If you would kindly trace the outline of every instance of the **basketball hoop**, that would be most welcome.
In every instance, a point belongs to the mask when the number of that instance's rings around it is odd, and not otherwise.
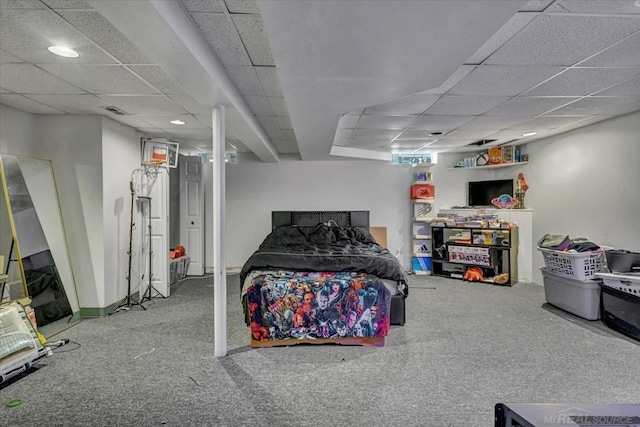
[[[163,160],[155,159],[149,160],[143,160],[141,164],[144,174],[150,179],[155,179],[158,174],[160,165],[163,163]]]

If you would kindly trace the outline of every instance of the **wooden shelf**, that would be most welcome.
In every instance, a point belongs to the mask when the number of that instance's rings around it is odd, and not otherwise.
[[[445,169],[447,170],[467,170],[490,169],[499,168],[512,167],[519,166],[528,164],[528,162],[515,162],[513,163],[508,163],[493,165],[480,166],[472,167],[451,167]]]

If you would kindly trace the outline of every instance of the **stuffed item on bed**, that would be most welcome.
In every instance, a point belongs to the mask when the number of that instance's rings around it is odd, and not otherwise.
[[[246,291],[252,339],[251,343],[252,347],[259,347],[308,343],[336,343],[350,345],[384,345],[384,339],[389,329],[389,319],[391,295],[396,291],[376,276],[364,273],[272,271],[253,271],[248,279],[250,283]]]

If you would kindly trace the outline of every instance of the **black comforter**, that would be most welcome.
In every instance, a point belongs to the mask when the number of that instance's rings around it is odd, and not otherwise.
[[[258,249],[243,266],[240,275],[240,285],[242,289],[246,275],[251,271],[259,269],[263,270],[282,269],[300,271],[327,272],[343,272],[347,271],[362,272],[374,275],[382,279],[388,279],[401,282],[401,289],[406,296],[406,277],[397,259],[388,250],[377,243],[367,228],[331,226],[320,224],[312,227],[286,226],[278,228],[268,235]]]

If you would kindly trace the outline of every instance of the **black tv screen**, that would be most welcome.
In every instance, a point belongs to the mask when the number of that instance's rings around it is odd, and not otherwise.
[[[486,181],[468,182],[468,206],[493,206],[491,202],[494,198],[498,198],[502,194],[514,195],[513,180],[509,179],[510,180],[498,180]]]

